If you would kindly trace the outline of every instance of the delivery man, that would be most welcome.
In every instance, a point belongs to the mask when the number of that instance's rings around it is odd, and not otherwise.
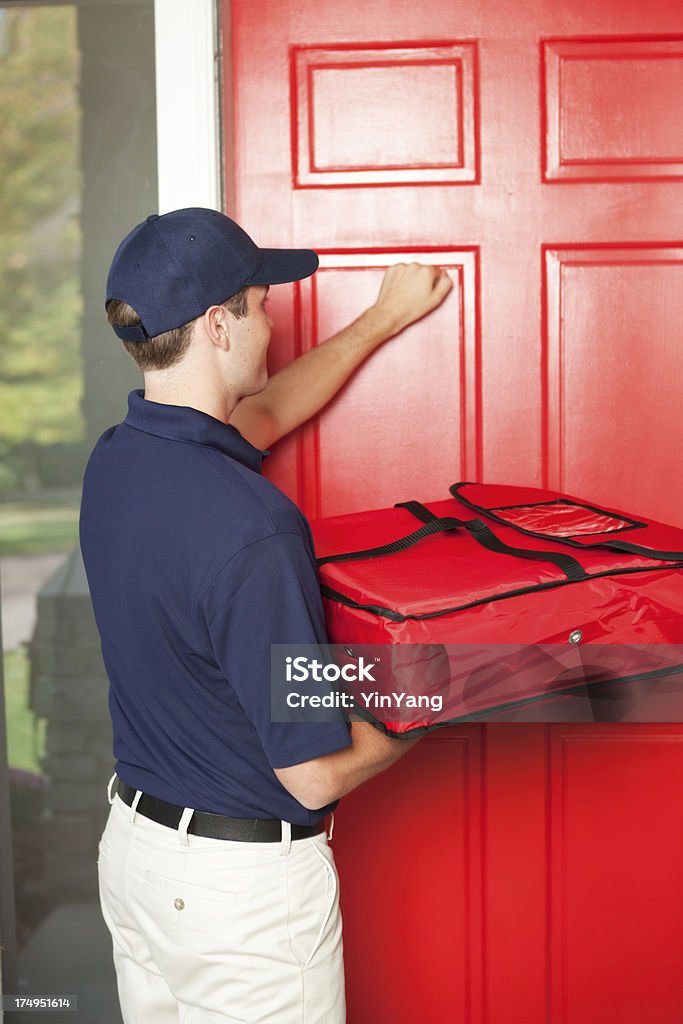
[[[390,739],[366,723],[344,721],[281,723],[270,721],[270,648],[273,643],[325,643],[323,613],[308,522],[292,502],[261,474],[262,450],[318,411],[378,345],[440,304],[453,284],[445,272],[430,266],[400,265],[387,270],[376,303],[339,334],[267,380],[266,357],[271,330],[266,304],[269,287],[313,275],[319,262],[313,251],[259,248],[233,220],[214,210],[192,208],[149,217],[126,236],[116,252],[108,277],[106,307],[110,323],[144,373],[144,389],[131,392],[126,420],[102,434],[85,470],[80,523],[81,545],[109,681],[116,773],[109,787],[111,811],[99,850],[101,908],[112,935],[120,1001],[125,1024],[257,1024],[340,1024],[346,1019],[338,880],[324,822],[339,798],[401,757],[415,742]]]

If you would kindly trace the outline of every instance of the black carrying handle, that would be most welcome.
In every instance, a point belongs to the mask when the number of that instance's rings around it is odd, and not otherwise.
[[[451,495],[471,509],[504,526],[512,528],[525,535],[539,539],[550,539],[555,542],[580,549],[595,548],[602,548],[664,561],[678,561],[683,560],[683,551],[664,551],[622,541],[607,540],[584,543],[565,537],[551,537],[535,531],[527,530],[515,524],[510,523],[499,517],[492,511],[475,504],[461,494],[459,489],[467,485],[468,481],[461,481],[450,486],[449,491]]]
[[[459,520],[450,517],[441,519],[433,516],[431,521],[421,528],[408,535],[381,546],[317,558],[317,565],[320,566],[327,563],[340,562],[370,558],[396,553],[412,546],[426,537],[437,533],[460,528],[462,524]]]
[[[512,547],[503,542],[486,524],[479,519],[464,521],[457,521],[468,530],[473,538],[484,547],[495,552],[534,561],[548,561],[555,565],[563,572],[567,579],[572,581],[587,579],[588,575],[579,562],[571,556],[560,553]],[[409,501],[402,503],[397,503],[396,507],[404,507],[419,519],[426,524],[438,519],[433,513],[417,501]]]
[[[412,546],[427,537],[438,533],[466,529],[477,543],[494,552],[537,561],[548,561],[556,565],[568,579],[573,581],[587,579],[588,575],[578,561],[571,556],[560,553],[527,550],[511,547],[500,540],[487,525],[478,519],[465,521],[450,517],[439,518],[418,502],[411,501],[398,504],[394,507],[404,507],[423,522],[423,526],[412,533],[387,544],[377,547],[322,557],[316,560],[319,567],[325,564],[378,557],[399,552]]]

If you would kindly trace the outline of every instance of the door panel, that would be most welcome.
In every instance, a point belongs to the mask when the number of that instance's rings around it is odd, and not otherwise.
[[[550,478],[573,481],[570,490],[579,495],[590,494],[593,501],[641,510],[668,523],[681,521],[678,487],[683,437],[672,436],[668,425],[677,422],[683,381],[682,335],[683,313],[683,265],[681,248],[634,245],[626,249],[604,247],[545,250],[547,317],[543,342],[545,347],[546,462]],[[669,489],[666,480],[676,481]]]
[[[557,40],[543,43],[546,132],[546,163],[544,180],[633,181],[643,178],[676,179],[683,173],[683,127],[680,111],[680,97],[683,92],[683,45],[680,39],[653,40],[641,37],[631,40]]]
[[[483,935],[482,844],[483,840],[480,727],[464,730],[450,730],[417,747],[413,755],[348,796],[337,811],[333,845],[340,872],[349,1022],[412,1024],[416,1021],[480,1021],[482,1010],[482,939]],[[441,857],[434,857],[435,845],[443,851]]]
[[[478,178],[476,127],[477,59],[476,43],[467,42],[433,46],[421,44],[399,48],[380,44],[369,47],[342,45],[323,48],[297,47],[292,52],[294,148],[294,187],[373,185],[473,182]],[[386,132],[386,125],[400,126],[400,130]]]
[[[441,252],[358,253],[322,253],[319,273],[300,286],[302,334],[316,346],[374,302],[386,267],[397,262],[419,261],[447,267],[455,282],[453,300],[403,334],[400,346],[385,345],[361,368],[320,417],[301,431],[302,457],[306,470],[298,497],[313,517],[391,505],[398,495],[410,496],[419,478],[421,494],[439,499],[456,476],[477,474],[478,348],[476,333],[476,251]],[[419,376],[410,373],[410,365],[420,365]],[[277,481],[286,488],[287,480]]]
[[[679,818],[671,815],[671,796],[683,782],[683,740],[679,726],[620,726],[616,729],[594,726],[554,727],[549,750],[548,880],[549,918],[549,975],[552,979],[550,1020],[578,1024],[646,1020],[671,1023],[679,1021],[683,995],[683,981],[680,970],[680,910],[683,903],[683,880],[679,869],[683,832]]]

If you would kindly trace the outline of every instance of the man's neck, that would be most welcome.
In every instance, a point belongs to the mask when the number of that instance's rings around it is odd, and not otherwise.
[[[205,413],[224,423],[228,422],[237,403],[232,396],[227,394],[220,388],[210,384],[201,386],[180,377],[172,377],[158,372],[144,373],[144,399],[159,403],[193,408]]]

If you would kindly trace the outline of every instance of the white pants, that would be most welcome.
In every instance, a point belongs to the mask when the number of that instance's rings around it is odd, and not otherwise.
[[[216,840],[186,834],[192,811],[186,812],[178,830],[157,824],[131,809],[116,796],[100,843],[98,864],[102,912],[112,937],[120,1003],[125,1024],[312,1024],[344,1024],[346,1018],[338,878],[326,833],[291,842],[283,825],[283,842],[257,843]]]

